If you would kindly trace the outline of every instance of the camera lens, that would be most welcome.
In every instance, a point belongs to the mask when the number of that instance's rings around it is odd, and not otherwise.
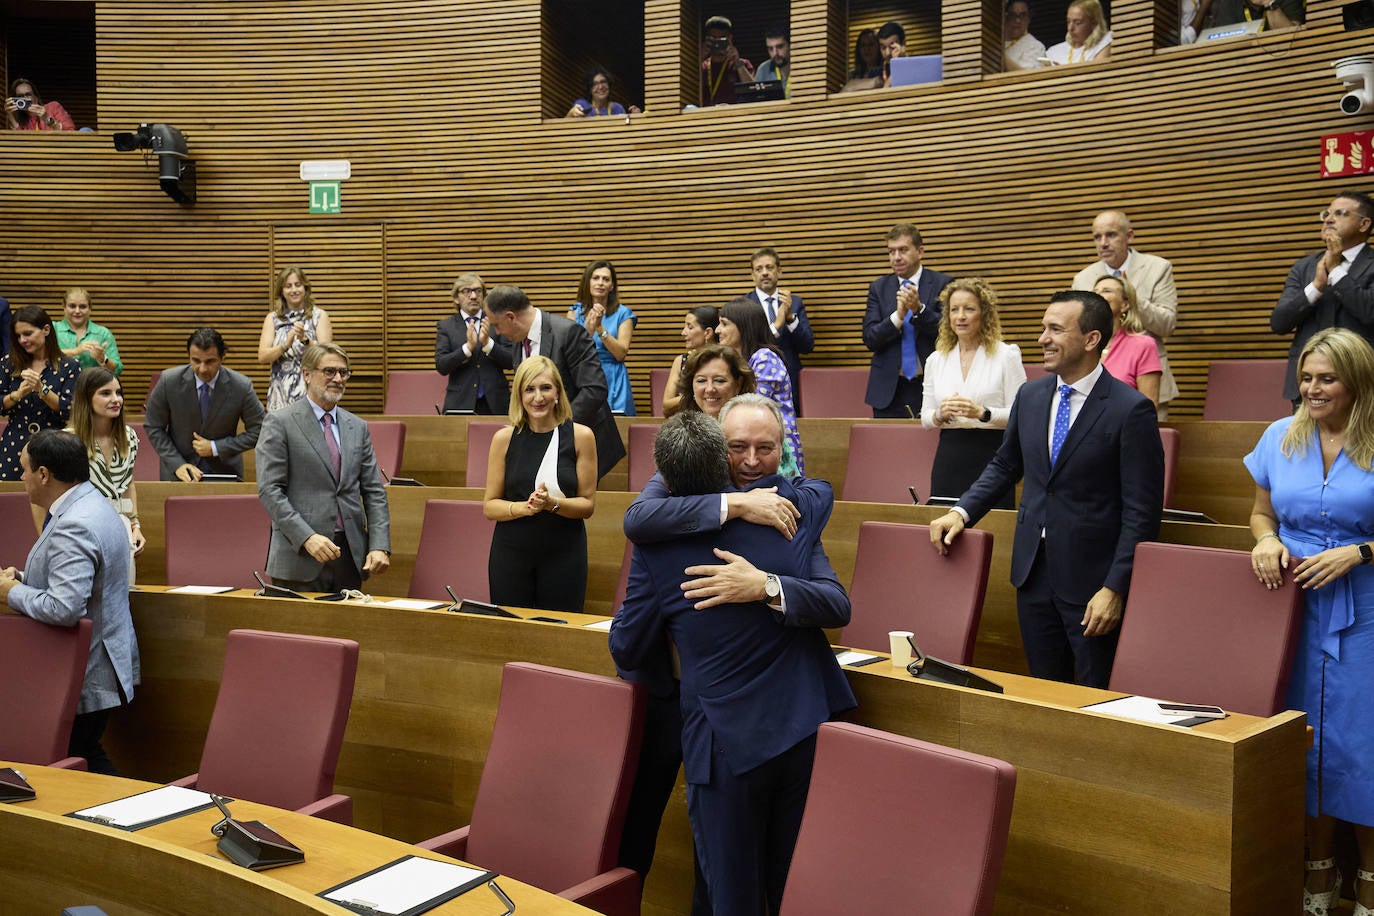
[[[29,99],[21,97],[17,97],[15,100],[15,109],[18,111],[25,111],[29,109],[31,103]]]
[[[1359,95],[1355,93],[1350,93],[1342,97],[1340,104],[1341,110],[1348,115],[1358,114],[1362,108],[1362,101]]]

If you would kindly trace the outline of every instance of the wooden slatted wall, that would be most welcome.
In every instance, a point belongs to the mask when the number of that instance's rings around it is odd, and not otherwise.
[[[1138,248],[1174,260],[1182,312],[1170,350],[1183,392],[1175,416],[1199,416],[1208,359],[1283,354],[1288,341],[1269,332],[1266,319],[1292,261],[1318,243],[1315,214],[1343,184],[1318,178],[1319,135],[1370,126],[1339,114],[1330,61],[1364,49],[1366,35],[1341,32],[1338,5],[1315,6],[1307,29],[1206,47],[1156,50],[1150,0],[1118,0],[1119,54],[1111,63],[1053,72],[983,76],[941,86],[827,96],[837,37],[857,21],[838,0],[796,0],[791,7],[795,61],[793,101],[679,113],[695,93],[699,1],[649,0],[644,5],[646,117],[582,123],[541,118],[541,5],[539,1],[303,0],[290,4],[222,0],[97,2],[99,134],[0,136],[0,292],[17,305],[54,305],[67,284],[91,289],[96,319],[113,327],[127,356],[126,385],[139,397],[149,372],[183,360],[185,335],[195,324],[214,323],[230,338],[230,365],[267,377],[252,361],[281,238],[310,269],[318,302],[341,313],[339,341],[369,361],[348,399],[357,410],[380,409],[382,370],[432,367],[433,323],[450,310],[449,284],[464,269],[527,288],[536,303],[560,312],[573,298],[586,261],[609,256],[619,268],[622,298],[641,316],[630,364],[640,405],[647,405],[649,368],[667,366],[678,350],[682,311],[693,305],[722,302],[749,287],[748,252],[764,243],[782,251],[785,285],[805,297],[819,343],[809,365],[866,364],[859,332],[866,285],[886,269],[884,234],[893,222],[914,220],[926,234],[926,264],[956,274],[983,274],[999,289],[1011,339],[1029,346],[1048,295],[1093,258],[1089,222],[1101,208],[1122,206],[1135,220]],[[161,120],[184,129],[200,167],[200,202],[185,209],[165,198],[140,154],[114,152],[107,132]],[[352,160],[341,214],[310,216],[298,162],[319,157]],[[961,61],[977,61],[998,3],[948,0],[943,17],[959,24]]]

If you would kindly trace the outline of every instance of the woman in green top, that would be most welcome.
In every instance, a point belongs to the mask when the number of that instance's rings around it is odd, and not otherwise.
[[[107,328],[90,320],[90,296],[84,288],[74,287],[66,291],[64,298],[64,308],[65,318],[54,323],[59,345],[64,355],[77,361],[81,368],[100,367],[119,375],[123,368],[114,336]]]

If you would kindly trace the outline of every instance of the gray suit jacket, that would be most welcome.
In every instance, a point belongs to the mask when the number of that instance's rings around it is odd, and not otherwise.
[[[305,542],[313,533],[331,537],[336,527],[336,514],[341,512],[350,552],[359,569],[370,549],[390,550],[388,501],[365,420],[337,407],[342,473],[335,479],[321,423],[317,421],[308,397],[267,415],[256,451],[256,468],[259,497],[273,524],[267,568],[270,577],[301,581],[317,579],[323,566],[302,549]]]
[[[1127,280],[1135,291],[1138,299],[1138,314],[1145,331],[1156,339],[1162,368],[1159,398],[1162,406],[1179,396],[1179,390],[1169,364],[1165,341],[1176,328],[1178,305],[1177,291],[1171,264],[1168,260],[1132,249],[1127,266]],[[1091,291],[1097,281],[1110,272],[1100,259],[1080,271],[1074,278],[1072,289]]]
[[[139,653],[129,609],[129,541],[126,530],[108,501],[89,483],[80,483],[63,500],[30,551],[24,571],[24,582],[11,589],[8,605],[34,620],[57,626],[74,626],[82,617],[89,617],[93,623],[92,640],[77,713],[87,713],[115,707],[134,698],[134,688],[140,681]]]
[[[232,473],[242,478],[244,474],[242,453],[256,446],[263,423],[264,408],[247,376],[222,366],[211,397],[209,415],[202,422],[194,372],[189,364],[165,370],[146,402],[145,432],[160,459],[162,480],[175,480],[175,469],[186,463],[197,465],[200,460],[192,445],[193,433],[215,441],[218,456],[205,459],[212,473]],[[241,419],[245,428],[241,434],[237,430]]]

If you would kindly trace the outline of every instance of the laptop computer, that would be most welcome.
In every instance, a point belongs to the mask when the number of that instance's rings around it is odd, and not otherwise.
[[[1233,38],[1256,34],[1264,30],[1265,20],[1259,19],[1225,25],[1213,26],[1204,30],[1197,39],[1197,44],[1209,41]]]
[[[784,99],[784,83],[778,80],[739,82],[735,88],[735,101],[740,104],[764,101],[780,100]]]
[[[890,85],[894,87],[942,82],[942,55],[924,55],[894,58],[890,62],[891,80]]]

